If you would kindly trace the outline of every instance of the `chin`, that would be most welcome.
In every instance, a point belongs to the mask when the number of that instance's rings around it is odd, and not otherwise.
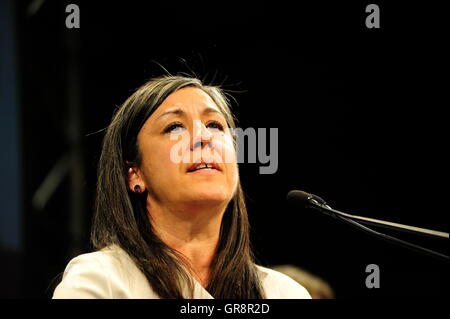
[[[193,201],[198,202],[198,204],[207,204],[205,203],[214,204],[218,204],[227,203],[231,200],[232,196],[233,195],[228,192],[221,191],[217,189],[211,189],[207,190],[202,190],[198,191],[192,190],[188,196],[186,197],[189,198]]]

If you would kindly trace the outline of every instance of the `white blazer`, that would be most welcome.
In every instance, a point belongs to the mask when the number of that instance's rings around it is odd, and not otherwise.
[[[120,299],[156,299],[160,298],[153,290],[145,277],[125,251],[119,247],[114,245],[96,252],[80,255],[70,261],[64,272],[63,279],[54,291],[53,298],[58,299],[93,298]],[[262,286],[268,299],[311,299],[310,295],[304,287],[289,277],[279,272],[257,265],[258,274],[262,282]],[[194,279],[194,299],[201,299],[214,299],[201,284]],[[183,295],[189,296],[186,285]]]

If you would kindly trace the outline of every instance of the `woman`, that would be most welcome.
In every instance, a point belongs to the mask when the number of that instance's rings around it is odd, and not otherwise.
[[[203,85],[198,79],[178,76],[166,76],[150,80],[132,94],[116,112],[106,133],[99,162],[97,191],[91,238],[95,252],[78,256],[71,261],[67,267],[62,281],[55,289],[53,298],[304,298],[310,298],[308,292],[300,285],[285,275],[254,264],[250,248],[248,218],[242,189],[239,182],[234,139],[230,129],[235,127],[228,101],[222,91],[216,87]]]

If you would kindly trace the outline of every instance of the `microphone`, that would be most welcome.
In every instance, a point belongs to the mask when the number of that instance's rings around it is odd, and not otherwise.
[[[360,224],[359,222],[383,227],[392,228],[396,230],[400,230],[440,238],[449,239],[449,233],[418,227],[407,225],[376,219],[353,215],[348,214],[334,209],[327,205],[325,201],[318,196],[299,190],[292,190],[287,195],[287,200],[296,204],[302,208],[311,208],[338,219],[359,229],[387,240],[417,251],[431,255],[448,261],[449,257],[440,253],[422,247],[402,240],[373,230]]]
[[[319,206],[322,205],[326,205],[326,203],[323,199],[316,195],[311,194],[300,190],[291,190],[287,195],[287,200],[290,201],[296,201],[299,205],[310,208],[317,205]]]

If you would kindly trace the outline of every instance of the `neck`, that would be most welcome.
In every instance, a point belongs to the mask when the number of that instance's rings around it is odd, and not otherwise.
[[[205,288],[209,281],[212,260],[214,258],[219,238],[220,229],[222,218],[226,208],[226,204],[216,205],[200,205],[196,204],[188,205],[163,205],[156,201],[148,200],[148,210],[150,214],[151,223],[157,235],[166,245],[180,253],[187,259],[191,273]]]

